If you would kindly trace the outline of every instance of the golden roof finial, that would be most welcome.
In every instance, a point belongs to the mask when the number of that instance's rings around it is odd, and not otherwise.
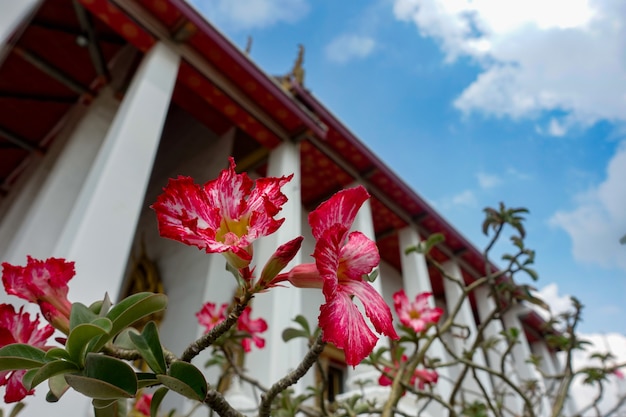
[[[250,54],[253,40],[252,36],[248,36],[247,39],[247,41],[245,49],[245,53],[249,55]]]
[[[305,71],[303,66],[305,49],[303,45],[299,43],[298,48],[298,54],[295,61],[293,66],[290,72],[285,75],[278,78],[280,83],[285,90],[290,90],[292,82],[295,82],[301,86],[304,86],[304,81]]]

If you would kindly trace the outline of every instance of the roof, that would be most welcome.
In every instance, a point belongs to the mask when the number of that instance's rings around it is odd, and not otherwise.
[[[110,79],[108,71],[124,48],[130,45],[136,52],[136,61],[159,40],[168,43],[181,54],[182,61],[173,95],[174,102],[219,134],[235,124],[246,140],[236,156],[239,166],[262,170],[269,151],[287,140],[301,141],[303,205],[311,208],[340,189],[356,181],[364,183],[372,195],[372,209],[377,242],[383,259],[400,270],[400,254],[397,231],[411,224],[424,236],[441,232],[445,237],[445,243],[434,248],[433,256],[440,262],[453,258],[458,261],[467,281],[485,274],[486,266],[482,254],[374,154],[309,91],[294,82],[288,92],[273,78],[264,73],[248,56],[234,45],[184,0],[79,0],[76,8],[71,0],[44,1],[33,17],[11,40],[10,52],[0,66],[0,191],[5,196],[35,156],[46,152],[74,105],[87,105]],[[436,270],[430,269],[435,294],[443,294],[442,282]],[[116,87],[119,95],[124,95],[124,83]]]

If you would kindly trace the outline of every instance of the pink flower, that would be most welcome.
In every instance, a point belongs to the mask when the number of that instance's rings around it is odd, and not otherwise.
[[[155,203],[151,206],[156,212],[161,235],[204,250],[208,253],[223,253],[230,264],[239,269],[247,267],[252,259],[252,241],[275,232],[285,219],[274,219],[288,198],[279,189],[294,176],[275,178],[263,178],[253,181],[244,173],[236,174],[234,160],[230,157],[230,167],[221,172],[218,178],[201,186],[194,183],[192,178],[180,176],[176,179],[171,179]]]
[[[405,326],[412,329],[417,333],[421,333],[425,331],[433,325],[437,323],[443,313],[442,309],[438,307],[430,308],[428,300],[432,293],[428,292],[419,293],[416,297],[415,302],[409,302],[408,297],[403,289],[393,294],[394,306],[401,323]]]
[[[134,407],[132,407],[142,415],[149,417],[150,417],[150,410],[153,394],[142,394],[140,398],[136,401]]]
[[[205,326],[205,333],[207,333],[220,323],[226,319],[226,310],[228,307],[227,303],[222,304],[218,310],[216,310],[216,303],[208,302],[203,305],[202,309],[198,312],[196,314],[199,324]]]
[[[74,262],[69,262],[61,258],[50,258],[45,261],[37,260],[28,256],[26,266],[14,266],[8,263],[3,263],[2,280],[7,293],[40,305],[45,318],[51,322],[54,317],[62,317],[67,321],[70,315],[71,305],[67,298],[68,290],[68,281],[75,275]]]
[[[438,376],[437,371],[425,369],[416,369],[411,377],[410,382],[411,385],[415,386],[417,381],[417,385],[420,390],[424,390],[426,384],[437,384]],[[398,371],[400,364],[396,361],[394,361],[394,368],[384,367],[384,373],[379,378],[379,385],[384,386],[388,386],[392,385],[393,381]],[[401,359],[401,364],[405,363],[408,359],[406,355],[403,355]],[[393,376],[390,378],[387,374]]]
[[[624,378],[624,373],[618,368],[616,368],[613,372],[613,373],[618,379],[623,380]]]
[[[352,299],[355,295],[364,306],[365,312],[377,332],[398,340],[398,336],[393,328],[391,311],[380,294],[368,282],[363,280],[363,275],[368,274],[381,260],[375,243],[360,232],[348,233],[360,207],[370,197],[364,187],[360,186],[355,188],[340,191],[309,214],[309,223],[317,243],[314,251],[315,265],[300,265],[276,279],[288,280],[297,287],[321,287],[326,301],[320,308],[319,324],[323,331],[323,340],[331,343],[345,351],[346,363],[355,366],[371,353],[378,339],[367,324],[364,318]]]
[[[250,352],[252,347],[251,345],[252,341],[258,348],[263,348],[265,345],[265,340],[257,334],[265,332],[268,328],[267,322],[261,318],[251,320],[250,315],[251,309],[248,305],[238,319],[237,329],[248,334],[249,335],[240,341],[245,352]]]
[[[22,306],[17,313],[11,304],[0,304],[0,347],[16,343],[21,343],[28,344],[35,347],[46,349],[45,343],[49,337],[53,334],[54,330],[53,326],[47,325],[39,328],[39,321],[38,314],[35,320],[31,321],[29,313],[24,313]],[[14,371],[0,371],[0,386],[6,386],[6,392],[3,400],[8,403],[21,401],[26,395],[32,395],[34,390],[27,391],[21,382],[26,370],[18,370]]]

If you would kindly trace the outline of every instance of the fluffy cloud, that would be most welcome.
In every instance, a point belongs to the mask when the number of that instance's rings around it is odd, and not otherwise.
[[[573,255],[578,261],[593,263],[606,267],[619,267],[626,270],[626,246],[620,245],[619,240],[626,232],[626,188],[623,183],[626,176],[626,141],[622,141],[615,154],[608,164],[606,178],[603,182],[576,197],[576,207],[570,211],[559,211],[550,220],[551,225],[563,228],[570,235],[573,246]]]
[[[328,44],[325,51],[328,59],[334,62],[340,63],[344,63],[354,59],[364,58],[370,54],[374,50],[375,42],[371,37],[349,34],[351,35],[342,35],[336,38]]]
[[[552,120],[545,130],[558,136],[574,125],[588,126],[599,120],[626,121],[626,68],[623,64],[623,52],[626,48],[626,26],[623,18],[626,14],[626,3],[621,0],[531,0],[518,2],[495,0],[394,0],[394,13],[398,19],[414,22],[422,35],[432,37],[439,42],[448,62],[464,56],[475,60],[483,69],[475,81],[464,90],[455,102],[455,106],[464,112],[480,111],[486,114],[516,118],[535,116],[543,111],[562,110],[566,116]]]
[[[482,172],[476,174],[479,185],[482,189],[487,189],[495,187],[502,183],[502,178],[496,175],[489,174]]]
[[[601,366],[600,361],[589,357],[594,353],[612,353],[615,358],[611,364],[626,363],[626,336],[615,333],[600,334],[596,333],[578,334],[580,338],[590,342],[585,351],[575,351],[572,360],[574,371],[590,366]],[[572,310],[570,296],[560,294],[557,284],[553,283],[547,285],[535,294],[544,300],[550,307],[553,316]],[[574,399],[573,410],[568,410],[568,412],[580,411],[594,400],[598,392],[597,387],[583,384],[582,378],[578,377],[573,382],[569,396]],[[616,405],[618,397],[626,395],[626,380],[622,380],[615,376],[610,376],[608,382],[604,387],[605,393],[603,399],[598,405],[602,415]],[[531,306],[547,320],[549,316],[545,310]],[[562,355],[558,358],[564,362],[566,358]]]
[[[239,0],[235,1],[229,0],[190,0],[198,9],[202,13],[212,22],[221,27],[231,27],[234,29],[246,29],[267,27],[280,22],[294,23],[305,15],[309,11],[309,6],[306,0]]]

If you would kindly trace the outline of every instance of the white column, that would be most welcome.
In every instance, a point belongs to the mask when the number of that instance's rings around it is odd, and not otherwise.
[[[403,284],[407,297],[412,302],[418,294],[425,292],[433,292],[427,265],[425,255],[417,252],[405,253],[406,248],[417,246],[421,240],[419,234],[411,227],[407,227],[399,231],[399,245],[402,270]],[[452,388],[451,380],[453,379],[452,369],[448,367],[436,369],[440,377],[434,389],[446,402],[449,398]],[[446,363],[450,358],[441,342],[437,339],[431,345],[427,353],[427,358],[437,358]],[[428,411],[433,415],[438,416],[442,416],[447,414],[446,410],[438,403],[434,401],[428,405]],[[435,307],[434,296],[429,299],[430,307]],[[429,332],[432,334],[434,329]]]
[[[11,36],[37,8],[43,0],[3,0],[0,4],[0,63],[3,61],[5,56],[8,52],[8,48],[6,44]]]
[[[513,328],[519,329],[519,336],[515,345],[512,350],[512,354],[516,369],[520,377],[520,382],[522,385],[526,381],[532,380],[537,382],[540,390],[545,391],[542,377],[532,364],[527,362],[532,353],[521,322],[519,315],[523,308],[518,304],[514,306],[503,315],[503,322],[507,331]],[[545,416],[550,414],[550,405],[547,397],[543,394],[538,407],[535,411],[538,416]]]
[[[45,179],[35,198],[27,209],[21,208],[25,213],[18,229],[11,238],[9,246],[3,256],[3,260],[14,264],[25,265],[27,254],[39,259],[45,259],[51,256],[55,246],[97,154],[118,107],[118,103],[110,89],[105,88],[98,97],[90,106],[77,124],[70,126],[71,132],[62,132],[61,135],[68,135],[67,141],[60,137],[56,140],[63,140],[64,144],[60,150],[54,149],[54,153],[59,155],[48,155],[56,159],[51,167],[43,167]]]
[[[462,355],[464,350],[470,350],[476,341],[477,333],[477,329],[475,320],[469,298],[465,297],[457,314],[453,322],[464,327],[451,330],[454,332],[461,332],[466,338],[454,337],[454,345],[457,355]],[[490,399],[493,392],[490,377],[483,372],[477,372],[478,382],[469,370],[464,377],[463,386],[470,393],[469,396],[465,396],[470,402],[476,399],[480,401],[484,396],[478,383],[479,381],[486,392]],[[463,290],[457,283],[444,277],[444,288],[446,296],[448,314],[452,314],[455,307],[464,295]],[[459,266],[455,261],[451,260],[443,264],[444,272],[449,276],[463,283],[463,277]],[[472,361],[481,366],[486,366],[486,361],[482,349],[477,349],[474,354]],[[459,372],[463,368],[463,364],[458,366]]]
[[[88,303],[101,298],[107,290],[113,299],[117,298],[145,193],[177,74],[180,57],[163,44],[157,43],[145,56],[117,113],[74,207],[55,250],[55,255],[65,257],[76,262],[77,277],[71,285],[70,299],[83,300]]]
[[[302,289],[289,286],[273,288],[267,292],[258,295],[252,302],[252,318],[263,317],[268,323],[268,329],[263,336],[267,341],[264,350],[255,349],[246,357],[246,366],[252,371],[252,375],[270,386],[297,366],[304,356],[306,342],[302,338],[285,343],[282,339],[282,333],[285,328],[294,326],[293,318],[301,312]],[[276,218],[285,218],[284,222],[277,232],[260,240],[255,245],[254,260],[256,264],[256,275],[260,274],[264,265],[279,246],[301,235],[301,219],[302,215],[300,157],[299,145],[291,143],[284,143],[270,153],[267,176],[277,177],[294,174],[293,179],[282,187],[282,192],[289,198]],[[283,271],[287,271],[294,266],[301,263],[302,254],[299,253]]]
[[[500,365],[502,356],[506,349],[506,345],[503,339],[502,332],[504,328],[500,319],[496,318],[491,320],[484,330],[484,340],[491,339],[499,341],[486,351],[487,360],[489,368],[501,372],[503,371],[508,378],[517,385],[519,383],[517,374],[513,370],[512,358],[509,356],[505,361],[503,370]],[[506,410],[511,410],[514,415],[522,415],[523,403],[520,397],[512,391],[510,387],[502,382],[498,377],[491,378],[494,389],[494,393],[504,393],[503,404]],[[485,322],[498,307],[490,294],[488,286],[481,286],[473,291],[481,324]]]

